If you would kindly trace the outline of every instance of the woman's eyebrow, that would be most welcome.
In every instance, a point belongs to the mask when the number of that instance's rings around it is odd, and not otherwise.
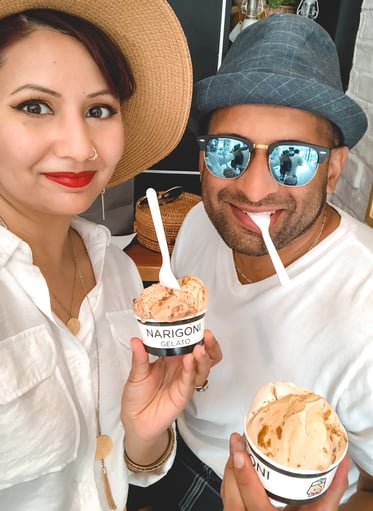
[[[13,95],[23,90],[31,90],[40,92],[45,93],[51,95],[55,97],[61,97],[61,94],[51,89],[35,84],[29,83],[31,84],[25,84],[19,87],[12,92],[11,95]],[[113,96],[113,93],[108,89],[102,89],[95,92],[93,92],[87,95],[88,98],[93,98],[102,95],[109,95]]]
[[[97,97],[95,96],[105,95],[109,95],[113,96],[113,93],[108,89],[103,89],[96,92],[88,94],[87,97],[92,98]]]
[[[10,94],[13,95],[23,90],[32,90],[40,92],[49,94],[56,97],[60,97],[62,95],[61,94],[55,91],[45,87],[35,84],[24,84],[16,89]]]

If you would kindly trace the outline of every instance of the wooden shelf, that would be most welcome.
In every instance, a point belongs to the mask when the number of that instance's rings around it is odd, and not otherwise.
[[[144,282],[159,282],[159,272],[162,260],[161,254],[146,248],[135,240],[128,246],[124,250],[134,261]]]

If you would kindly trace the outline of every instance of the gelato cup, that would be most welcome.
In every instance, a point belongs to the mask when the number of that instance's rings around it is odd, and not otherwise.
[[[171,356],[182,355],[191,352],[196,344],[203,344],[204,330],[204,325],[205,311],[196,316],[172,322],[150,320],[142,321],[137,317],[145,349],[149,353],[159,356]]]
[[[267,384],[259,391],[253,402],[254,406],[246,413],[244,428],[248,453],[253,466],[269,497],[281,503],[301,505],[317,500],[327,491],[333,479],[338,466],[346,454],[348,445],[347,435],[335,412],[323,398],[307,390],[286,382],[280,382],[276,384]]]
[[[181,355],[191,352],[196,344],[203,344],[204,332],[204,322],[207,305],[207,291],[201,280],[196,277],[186,276],[178,280],[181,289],[168,288],[158,283],[152,285],[146,288],[134,302],[134,313],[138,321],[142,338],[146,351],[154,355],[163,356]]]

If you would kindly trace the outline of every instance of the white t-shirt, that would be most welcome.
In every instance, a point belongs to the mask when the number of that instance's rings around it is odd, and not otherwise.
[[[289,381],[309,389],[325,397],[336,410],[349,435],[349,452],[352,459],[366,471],[373,475],[373,230],[340,210],[341,222],[337,230],[298,260],[287,267],[292,286],[282,287],[276,274],[258,283],[242,285],[237,278],[231,251],[222,240],[206,215],[203,204],[199,203],[188,214],[179,233],[173,253],[173,267],[177,276],[196,275],[204,281],[210,294],[205,326],[212,331],[222,346],[223,361],[211,370],[208,392],[195,394],[193,400],[178,421],[181,434],[190,448],[221,477],[228,457],[229,436],[234,431],[242,433],[245,414],[257,389],[266,382]],[[356,467],[351,467],[350,482],[355,484],[357,475]]]
[[[129,481],[143,486],[152,483],[168,470],[173,458],[158,471],[147,476],[128,472],[123,457],[123,428],[120,418],[121,395],[131,362],[130,337],[140,334],[132,312],[132,301],[142,289],[142,283],[133,261],[117,247],[110,246],[110,233],[105,227],[77,218],[72,225],[82,236],[93,266],[97,284],[82,304],[79,317],[81,329],[75,338],[51,311],[47,285],[39,269],[32,264],[32,256],[29,246],[9,231],[0,229],[0,509],[11,511],[95,511],[108,510],[102,479],[100,462],[94,460],[96,442],[97,362],[91,305],[97,330],[101,379],[100,419],[102,434],[110,435],[113,441],[113,449],[105,462],[114,499],[119,509],[123,509],[126,501]]]

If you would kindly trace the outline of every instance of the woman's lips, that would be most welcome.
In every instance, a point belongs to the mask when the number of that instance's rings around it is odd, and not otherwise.
[[[95,174],[95,171],[84,171],[79,173],[71,172],[62,172],[48,173],[44,173],[44,176],[48,179],[64,186],[74,188],[82,188],[88,185],[92,180]]]

